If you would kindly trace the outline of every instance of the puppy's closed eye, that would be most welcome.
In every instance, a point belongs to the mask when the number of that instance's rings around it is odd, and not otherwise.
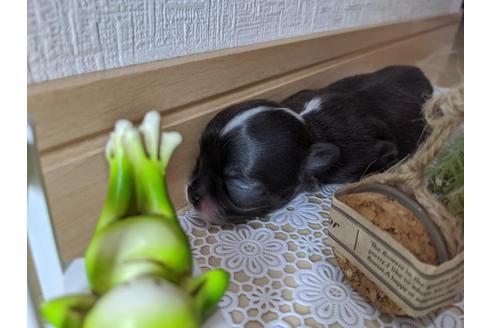
[[[244,207],[249,208],[253,207],[257,207],[261,205],[261,201],[265,193],[261,184],[251,179],[245,178],[232,177],[230,178],[226,178],[225,182],[228,193],[231,199],[236,206]]]

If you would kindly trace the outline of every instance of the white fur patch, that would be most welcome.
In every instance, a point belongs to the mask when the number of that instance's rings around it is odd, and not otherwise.
[[[436,85],[433,85],[433,96],[436,97],[437,97],[450,91],[450,88],[441,87]]]
[[[322,101],[321,97],[315,97],[305,103],[304,110],[299,114],[302,116],[303,116],[309,113],[319,110],[322,103]]]
[[[225,135],[234,129],[244,124],[244,123],[255,115],[269,111],[277,110],[281,110],[293,116],[297,119],[303,123],[305,123],[303,118],[298,114],[291,110],[287,108],[275,108],[264,106],[259,106],[261,107],[256,107],[245,111],[236,116],[227,123],[221,131],[221,135]]]

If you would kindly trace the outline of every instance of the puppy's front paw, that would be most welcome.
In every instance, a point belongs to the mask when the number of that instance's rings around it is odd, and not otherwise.
[[[375,153],[378,154],[378,158],[374,165],[378,170],[385,170],[398,162],[398,151],[396,143],[388,141],[378,141],[375,146]]]

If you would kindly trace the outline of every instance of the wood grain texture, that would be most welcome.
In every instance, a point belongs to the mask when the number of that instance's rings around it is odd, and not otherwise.
[[[279,75],[356,51],[370,47],[380,46],[392,41],[454,22],[458,16],[453,15],[361,29],[349,30],[333,33],[324,33],[306,38],[300,38],[194,56],[92,74],[84,77],[74,77],[28,86],[28,113],[38,126],[39,147],[41,151],[47,151],[96,134],[109,131],[114,121],[121,117],[125,117],[131,120],[140,120],[148,109],[156,109],[163,113],[179,109],[180,107]]]
[[[99,130],[77,141],[71,141],[68,146],[60,146],[44,153],[42,159],[51,206],[63,258],[67,260],[82,255],[93,230],[104,199],[107,175],[107,167],[103,153],[108,132],[115,119],[126,117],[138,122],[143,113],[152,108],[162,110],[162,128],[182,132],[185,141],[178,149],[170,164],[168,178],[172,198],[177,207],[185,205],[184,188],[198,149],[197,140],[204,127],[217,112],[231,104],[254,98],[264,98],[280,100],[297,91],[307,88],[319,88],[341,78],[354,74],[369,72],[391,64],[418,64],[435,80],[435,71],[426,70],[425,62],[435,54],[448,52],[459,22],[458,17],[438,18],[440,23],[436,25],[429,23],[428,29],[401,37],[397,40],[380,44],[380,33],[387,35],[392,34],[383,29],[374,34],[368,34],[375,44],[358,50],[349,49],[350,40],[340,41],[338,34],[332,37],[346,45],[346,53],[314,63],[279,74],[275,73],[269,77],[216,94],[218,89],[224,90],[222,76],[231,74],[230,70],[237,70],[246,76],[245,67],[250,67],[252,71],[261,72],[268,69],[263,66],[273,64],[263,60],[264,48],[257,49],[259,58],[255,58],[253,49],[248,60],[254,62],[244,66],[230,67],[216,74],[208,74],[208,89],[198,77],[196,83],[206,91],[196,91],[200,94],[210,94],[209,89],[216,90],[210,95],[181,106],[167,109],[159,106],[144,106],[145,103],[159,100],[136,99],[116,110],[109,99],[118,102],[115,97],[106,98],[106,108],[111,115],[105,118],[106,123],[99,125]],[[76,84],[66,88],[58,86],[60,102],[66,101],[80,110],[79,103],[63,98],[78,92],[78,88],[93,90],[102,100],[103,94],[95,91],[94,84],[103,83],[95,79],[87,84]],[[128,80],[123,84],[128,90],[132,84],[132,77],[145,80],[140,74],[154,74],[150,68],[146,73],[130,74],[125,75]],[[67,104],[67,113],[59,116],[55,121],[71,120],[72,111]],[[97,124],[97,115],[83,118],[88,125]],[[202,67],[203,72],[213,72],[219,63],[214,63],[210,68]],[[36,90],[36,97],[31,100],[47,97],[45,92]],[[322,36],[323,42],[335,46],[326,36]],[[136,103],[142,105],[141,110],[132,111]],[[284,52],[288,51],[288,43],[279,48]],[[183,73],[188,72],[185,64],[181,64]],[[192,84],[187,75],[182,78]],[[43,130],[42,123],[38,123],[38,129]],[[120,86],[118,77],[113,79]],[[351,38],[350,34],[345,34],[344,38]],[[312,51],[306,48],[305,53]],[[176,71],[176,79],[180,72]],[[192,85],[187,87],[193,91]],[[104,83],[110,83],[105,78]]]

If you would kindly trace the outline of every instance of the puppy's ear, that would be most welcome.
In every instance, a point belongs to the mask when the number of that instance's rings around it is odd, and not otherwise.
[[[306,160],[304,169],[304,173],[308,176],[315,176],[319,174],[327,171],[339,160],[340,156],[340,149],[335,145],[331,143],[314,143],[310,148],[309,154]]]

